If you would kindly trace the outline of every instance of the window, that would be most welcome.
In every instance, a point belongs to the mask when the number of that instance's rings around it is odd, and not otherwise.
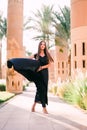
[[[64,68],[64,62],[62,62],[62,68]]]
[[[77,61],[75,61],[75,68],[77,68]]]
[[[76,57],[76,43],[74,46],[74,52],[75,50],[74,54]]]
[[[83,41],[82,46],[82,55],[85,55],[85,43]]]
[[[62,70],[62,74],[64,74],[64,70]]]
[[[58,68],[60,68],[60,65],[58,61]]]
[[[82,61],[83,67],[84,69],[85,67],[85,60]]]

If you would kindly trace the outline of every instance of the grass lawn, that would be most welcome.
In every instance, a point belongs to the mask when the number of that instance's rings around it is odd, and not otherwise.
[[[1,91],[0,94],[0,103],[4,102],[13,97],[14,96],[16,95],[14,94],[9,92],[3,91]]]

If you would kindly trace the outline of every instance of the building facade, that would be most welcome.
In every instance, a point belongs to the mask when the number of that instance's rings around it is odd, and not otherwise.
[[[82,71],[80,72],[86,73],[87,69],[87,0],[71,0],[71,46],[72,44],[71,49],[71,72],[72,76],[76,75],[76,73]]]
[[[61,80],[61,82],[67,80],[69,77],[69,67],[68,56],[69,58],[68,53],[68,49],[65,47],[63,47],[55,46],[55,50],[51,51],[52,57],[53,55],[54,62],[51,66],[50,69],[50,73],[49,71],[50,75],[50,80],[54,82],[58,82],[56,81]]]
[[[69,57],[67,48],[62,48],[62,50],[64,52],[59,51],[61,50],[61,48],[57,46],[56,45],[55,50],[51,50],[51,53],[54,59],[54,63],[51,66],[49,70],[50,70],[50,81],[51,79],[53,83],[54,82],[58,81],[58,79],[61,79],[61,81],[67,80],[69,77],[70,71],[72,77],[75,77],[76,73],[80,71],[84,73],[86,73],[87,69],[87,16],[86,18],[87,10],[87,0],[71,0],[71,64],[70,62],[71,68],[69,65]],[[8,0],[8,16],[7,37],[7,59],[9,59],[15,57],[25,57],[25,51],[23,47],[23,0]],[[7,91],[18,93],[22,92],[22,80],[23,80],[21,75],[12,70],[7,69],[7,78],[6,76],[7,84]]]

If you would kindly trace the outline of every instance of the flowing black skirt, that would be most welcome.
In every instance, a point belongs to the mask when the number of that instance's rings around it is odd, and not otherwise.
[[[11,58],[13,59],[9,59],[7,62],[7,66],[8,68],[12,68],[13,65],[14,70],[21,74],[30,81],[33,81],[35,83],[37,90],[35,98],[36,103],[37,102],[41,102],[43,107],[45,107],[45,104],[48,104],[47,92],[48,80],[48,70],[46,69],[43,70],[38,72],[37,71],[40,66],[40,62],[37,60],[26,58]]]
[[[15,70],[21,74],[30,81],[34,81],[36,77],[36,74],[37,70],[40,66],[40,64],[38,60],[31,59],[27,58],[11,58],[13,59],[9,59],[7,62],[7,66],[8,68],[12,68],[13,65],[14,69]]]

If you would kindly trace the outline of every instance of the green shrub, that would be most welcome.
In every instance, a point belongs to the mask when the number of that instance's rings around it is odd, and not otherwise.
[[[6,85],[2,84],[0,84],[0,91],[6,91]]]
[[[57,84],[53,84],[49,89],[49,92],[53,93],[55,96],[57,94],[57,90],[58,88]]]
[[[83,79],[76,79],[75,81],[68,84],[64,93],[63,96],[65,100],[76,105],[85,110],[87,110],[87,98],[86,100],[87,94],[87,80]]]
[[[87,110],[87,77],[80,77],[80,74],[78,78],[77,76],[74,81],[72,78],[71,80],[67,82],[61,83],[61,87],[57,87],[59,86],[57,84],[53,84],[53,85],[50,90],[51,93],[52,91],[52,93],[57,95],[66,101],[85,110]]]

